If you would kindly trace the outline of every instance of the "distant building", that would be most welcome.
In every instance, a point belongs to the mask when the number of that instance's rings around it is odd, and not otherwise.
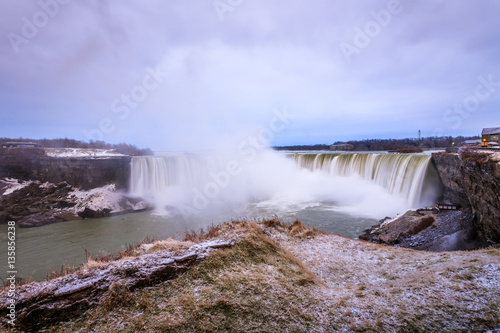
[[[482,136],[481,145],[482,147],[499,146],[500,127],[495,127],[497,128],[484,128],[482,132]]]
[[[465,140],[463,146],[468,147],[479,147],[481,145],[481,141],[480,139],[477,139],[473,140]]]
[[[331,150],[335,150],[346,151],[351,150],[355,147],[353,145],[344,143],[338,143],[340,144],[335,144],[331,145],[329,149]]]
[[[29,142],[7,142],[2,144],[3,147],[41,147],[41,145],[37,143]]]

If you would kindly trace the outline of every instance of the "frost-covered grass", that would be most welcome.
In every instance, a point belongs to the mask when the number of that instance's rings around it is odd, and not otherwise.
[[[322,233],[296,223],[291,227],[274,220],[259,223],[241,222],[225,224],[210,233],[213,237],[237,240],[233,247],[218,250],[178,278],[153,287],[131,292],[118,283],[113,285],[105,299],[99,305],[73,321],[52,327],[51,332],[79,331],[84,332],[217,332],[221,331],[262,332],[288,331],[293,332],[337,332],[352,331],[393,332],[456,332],[487,331],[500,322],[500,249],[494,249],[466,252],[429,253],[383,246]],[[172,240],[143,245],[137,251],[149,252],[164,249],[178,250],[191,244]],[[101,264],[94,262],[88,264],[88,268],[99,269]]]

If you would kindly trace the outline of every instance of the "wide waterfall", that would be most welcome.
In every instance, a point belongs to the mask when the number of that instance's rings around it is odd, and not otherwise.
[[[253,205],[259,209],[274,207],[277,211],[297,210],[316,205],[331,205],[332,210],[340,210],[349,214],[378,218],[410,208],[416,208],[432,203],[436,198],[439,191],[439,179],[429,156],[364,153],[349,153],[285,154],[272,151],[260,153],[253,161],[239,160],[227,156],[223,157],[213,154],[184,154],[133,158],[131,172],[131,192],[136,195],[152,198],[158,207],[167,207],[179,211],[197,212],[219,205]],[[227,169],[230,162],[234,170]]]
[[[375,154],[363,153],[361,154],[353,153],[347,154],[294,154],[290,156],[302,167],[315,171],[320,170],[338,176],[345,176],[358,175],[365,179],[370,180],[383,187],[390,193],[404,196],[413,207],[423,204],[428,196],[429,186],[438,183],[435,170],[431,162],[431,157],[425,155]]]

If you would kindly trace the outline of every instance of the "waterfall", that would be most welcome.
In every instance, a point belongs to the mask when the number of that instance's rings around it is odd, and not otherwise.
[[[140,157],[133,157],[131,164],[130,190],[132,194],[153,199],[157,205],[164,207],[188,207],[198,211],[215,204],[258,202],[269,200],[276,202],[334,202],[345,207],[353,207],[359,202],[360,211],[374,211],[373,215],[381,213],[380,206],[402,209],[415,208],[432,203],[437,198],[439,179],[429,156],[359,153],[284,154],[271,151],[259,153],[254,161],[239,160],[233,156],[220,156],[213,154],[193,154]],[[237,172],[230,172],[229,164],[237,166]]]
[[[436,172],[432,165],[430,156],[422,155],[396,155],[392,154],[352,153],[342,154],[329,153],[325,154],[293,154],[289,156],[302,167],[314,171],[322,171],[337,176],[347,176],[358,175],[365,179],[372,181],[386,189],[389,193],[400,195],[407,199],[411,206],[415,207],[421,204],[424,200],[431,184],[428,182],[436,182]]]
[[[132,158],[130,188],[133,194],[142,196],[150,194],[160,193],[169,188],[176,186],[194,186],[203,182],[206,178],[207,173],[216,168],[216,164],[214,160],[206,156],[194,155],[181,155],[177,156],[156,156],[136,157]]]

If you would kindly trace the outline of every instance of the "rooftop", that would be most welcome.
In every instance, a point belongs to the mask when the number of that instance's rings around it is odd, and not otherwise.
[[[497,128],[484,128],[482,132],[482,135],[489,135],[496,134],[500,134],[500,127],[495,127]]]

